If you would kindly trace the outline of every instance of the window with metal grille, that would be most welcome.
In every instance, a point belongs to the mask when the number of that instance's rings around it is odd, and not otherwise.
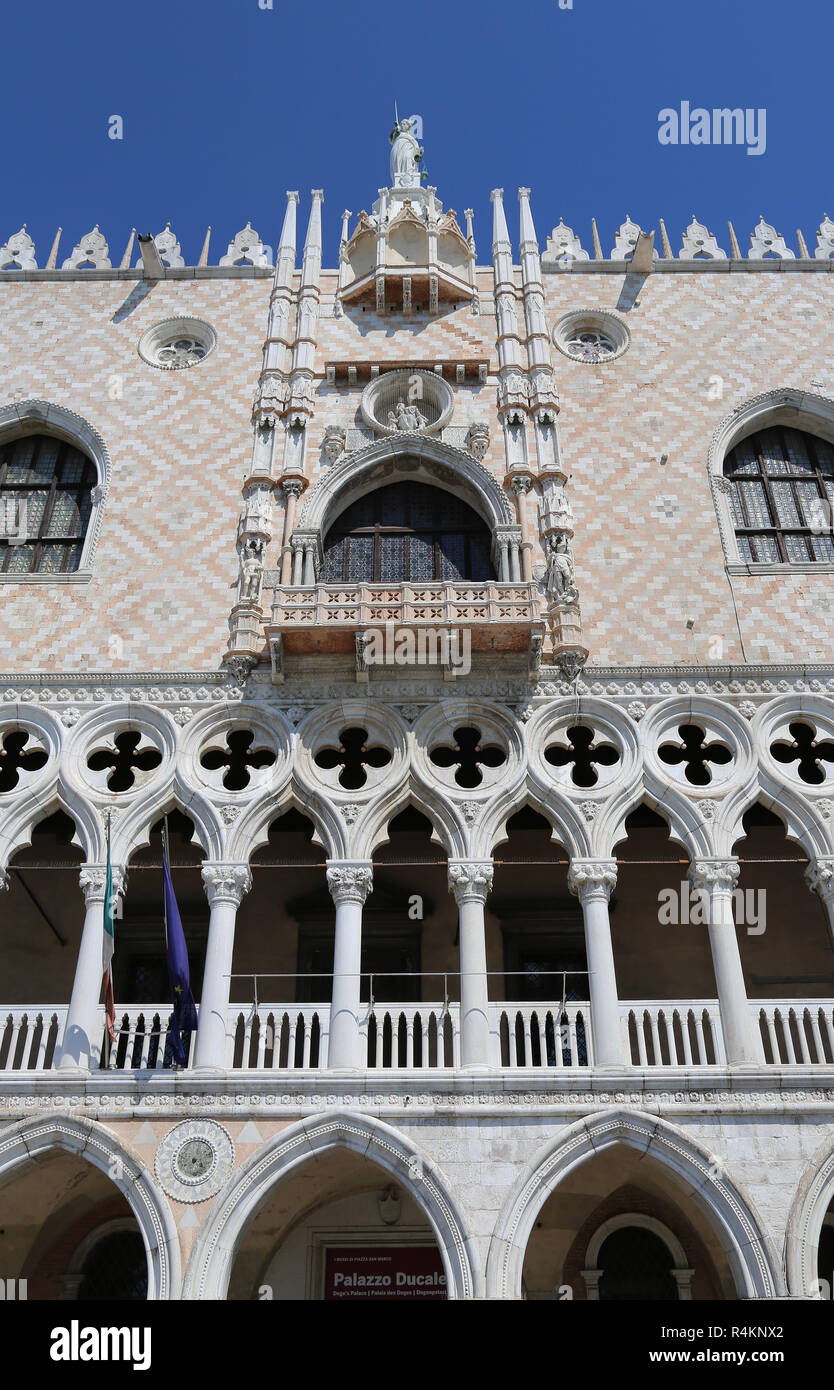
[[[730,451],[724,465],[725,476],[732,482],[730,501],[741,559],[754,563],[801,563],[834,561],[834,534],[832,530],[832,507],[834,503],[834,449],[826,440],[788,427],[776,426],[748,436]]]
[[[491,539],[489,529],[473,510],[456,496],[422,483],[397,483],[373,492],[355,502],[339,516],[325,539],[321,582],[381,582],[484,581],[495,577],[490,557]]]
[[[103,1236],[95,1245],[84,1261],[77,1296],[78,1301],[138,1301],[147,1299],[147,1262],[143,1239],[139,1231],[124,1230]]]
[[[0,444],[0,573],[63,573],[78,569],[92,506],[92,492],[97,480],[95,465],[75,447],[55,437],[35,434]]]

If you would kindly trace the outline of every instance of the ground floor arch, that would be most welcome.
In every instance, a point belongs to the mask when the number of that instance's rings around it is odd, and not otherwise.
[[[280,1249],[322,1200],[317,1178],[324,1178],[324,1205],[331,1208],[348,1197],[372,1198],[379,1213],[380,1245],[386,1242],[386,1203],[399,1202],[410,1244],[419,1249],[437,1242],[449,1299],[472,1299],[477,1293],[477,1263],[455,1203],[437,1166],[407,1137],[377,1119],[348,1112],[307,1120],[291,1125],[239,1169],[215,1203],[195,1245],[184,1279],[184,1299],[253,1298],[266,1286],[272,1296],[292,1296],[285,1291],[296,1286],[280,1267]],[[246,1251],[245,1241],[264,1211],[273,1227],[263,1232],[259,1249]],[[321,1289],[306,1282],[307,1296],[322,1297]],[[341,1213],[331,1211],[329,1219],[338,1233]],[[378,1171],[360,1176],[357,1160]],[[340,1153],[346,1157],[341,1173],[332,1158]],[[285,1209],[271,1199],[287,1193]],[[241,1256],[249,1262],[243,1272],[235,1269]],[[365,1200],[364,1212],[374,1211]]]
[[[613,1148],[649,1160],[660,1175],[668,1174],[693,1207],[688,1214],[675,1205],[671,1185],[665,1195],[675,1234],[684,1246],[689,1238],[694,1248],[707,1230],[713,1237],[722,1260],[712,1260],[713,1267],[725,1260],[731,1287],[721,1293],[722,1270],[714,1267],[705,1283],[704,1297],[717,1296],[708,1289],[718,1278],[719,1296],[777,1298],[783,1289],[782,1272],[750,1202],[709,1154],[680,1130],[661,1119],[638,1112],[613,1110],[585,1119],[563,1130],[530,1163],[498,1218],[486,1272],[488,1298],[501,1299],[523,1297],[525,1262],[536,1224],[554,1194],[576,1196],[565,1186],[573,1173]],[[626,1213],[634,1204],[639,1164],[629,1173],[627,1164],[617,1166],[624,1190],[617,1194]],[[583,1266],[574,1247],[558,1251],[551,1267],[572,1276],[575,1284]],[[600,1225],[606,1217],[602,1191],[589,1195],[596,1198]],[[576,1240],[584,1238],[576,1215]],[[582,1218],[593,1218],[593,1204]],[[593,1221],[584,1234],[591,1240]]]
[[[140,1233],[147,1266],[145,1288],[147,1300],[178,1299],[181,1285],[180,1248],[172,1212],[148,1169],[102,1125],[85,1118],[49,1114],[18,1122],[0,1132],[0,1227],[15,1221],[16,1259],[21,1271],[9,1277],[35,1279],[35,1293],[42,1287],[41,1297],[71,1299],[79,1295],[85,1279],[91,1278],[92,1256],[99,1240]],[[23,1218],[28,1205],[33,1213],[28,1228]],[[129,1283],[135,1287],[139,1272]]]

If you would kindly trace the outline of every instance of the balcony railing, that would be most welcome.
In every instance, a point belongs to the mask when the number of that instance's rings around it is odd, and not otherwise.
[[[12,1072],[50,1069],[53,1064],[56,1049],[62,1040],[68,1005],[26,1005],[0,1009],[0,1072]]]
[[[586,1001],[553,1002],[492,1002],[489,1007],[495,1066],[508,1071],[543,1074],[578,1073],[594,1066],[590,1005]],[[253,1005],[231,1004],[227,1014],[225,1066],[230,1072],[317,1072],[327,1067],[330,1004],[257,1003]],[[359,1023],[364,1065],[371,1074],[388,1069],[403,1072],[455,1071],[461,1065],[460,1004],[447,998],[442,1001],[363,1003]],[[619,1004],[622,1034],[632,1066],[641,1069],[717,1067],[727,1064],[718,1003],[713,1000],[684,1001],[630,1001]],[[834,1066],[834,1000],[749,1001],[761,1037],[765,1067]],[[161,1071],[173,1068],[169,1036],[171,1010],[168,1004],[142,1004],[117,1010],[115,1042],[106,1040],[103,1009],[100,1016],[100,1068],[115,1071]],[[0,1075],[47,1071],[56,1065],[67,1013],[67,1005],[29,1005],[0,1008]],[[194,1066],[194,1038],[187,1040],[188,1067]]]
[[[625,1032],[632,1064],[639,1067],[690,1066],[720,1065],[726,1062],[718,1002],[698,1001],[631,1002],[620,1005],[621,1022]]]
[[[490,581],[482,583],[443,582],[408,584],[324,584],[275,588],[272,609],[272,623],[283,630],[302,627],[383,626],[388,623],[440,626],[514,622],[531,619],[538,614],[537,586],[528,582],[501,583]]]
[[[788,1064],[822,1065],[834,1063],[834,1000],[803,1001],[757,1001],[752,1005],[757,1015],[766,1061],[772,1065]]]

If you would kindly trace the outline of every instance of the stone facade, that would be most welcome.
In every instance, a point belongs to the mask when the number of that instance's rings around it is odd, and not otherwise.
[[[31,242],[11,237],[0,274],[0,442],[51,433],[88,453],[99,473],[83,556],[74,572],[0,572],[0,738],[10,785],[0,782],[0,867],[10,1000],[0,1006],[0,1204],[60,1151],[110,1175],[148,1252],[150,1298],[322,1297],[322,1284],[304,1284],[305,1233],[281,1265],[283,1227],[268,1205],[279,1188],[302,1211],[308,1161],[333,1207],[333,1241],[374,1244],[393,1208],[412,1245],[438,1244],[451,1298],[598,1297],[604,1222],[631,1221],[665,1242],[680,1297],[819,1297],[818,1249],[834,1190],[834,976],[827,969],[833,896],[831,563],[748,564],[738,551],[723,463],[737,441],[775,423],[834,441],[832,258],[730,259],[694,220],[676,259],[664,230],[659,257],[627,221],[607,259],[559,223],[541,257],[525,188],[515,243],[496,189],[491,266],[477,263],[471,212],[464,231],[419,179],[404,122],[392,187],[343,234],[336,269],[322,268],[321,193],[315,190],[299,269],[295,194],[290,194],[275,263],[254,229],[243,229],[217,266],[186,267],[171,228],[114,267],[98,229],[58,268],[39,269]],[[187,815],[205,896],[201,1022],[187,1069],[171,1069],[164,1049],[168,1006],[121,1000],[115,1052],[102,1062],[101,949],[108,812],[115,888],[128,908],[161,815]],[[446,489],[476,512],[490,535],[492,580],[324,582],[326,536],[347,503],[404,479]],[[567,966],[548,1000],[513,999],[501,851],[524,807],[545,818],[559,847],[550,888],[582,938],[584,992],[567,994]],[[385,870],[379,851],[408,807],[430,820],[439,859],[416,858],[409,893],[446,891],[424,931],[419,991],[390,1006],[364,994],[363,929]],[[300,934],[266,947],[271,909],[246,907],[276,820],[294,810],[313,822],[306,867],[330,901],[328,1003],[302,942],[320,907],[281,901]],[[632,896],[622,847],[641,805],[671,827],[675,870],[708,904],[699,944],[682,946],[690,990],[652,934],[657,902]],[[770,879],[774,911],[760,949],[733,930],[734,889],[758,884],[740,847],[754,806],[783,822],[801,897]],[[60,811],[75,827],[60,869],[67,893],[42,915],[77,958],[44,968],[24,928],[22,875],[39,869],[33,829]],[[91,1190],[92,1217],[35,1269],[26,1221],[20,1221],[21,1271],[49,1296],[67,1258],[65,1297],[82,1276],[81,1243],[120,1219],[118,1203]],[[372,660],[369,640],[387,625],[415,638],[433,627],[465,636],[472,662]],[[307,993],[283,986],[234,1002],[241,964],[270,978],[309,977]],[[364,1161],[392,1188],[376,1217],[358,1172]],[[124,735],[135,737],[127,786],[111,786]],[[783,963],[792,900],[800,973]],[[702,752],[663,754],[694,727]],[[85,902],[66,906],[78,862]],[[211,1154],[189,1178],[181,1154]],[[360,764],[345,781],[356,729]],[[251,733],[244,755],[229,739]]]

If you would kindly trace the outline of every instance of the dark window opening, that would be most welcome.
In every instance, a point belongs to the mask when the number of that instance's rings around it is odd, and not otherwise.
[[[0,573],[63,573],[78,570],[92,506],[92,492],[97,480],[96,468],[84,454],[66,442],[54,437],[35,434],[16,439],[0,446]]]
[[[656,1235],[644,1227],[622,1227],[606,1238],[599,1253],[598,1266],[603,1272],[599,1282],[599,1301],[677,1301],[679,1296],[676,1283],[671,1273],[672,1258],[664,1242]]]
[[[724,474],[731,482],[730,502],[741,559],[753,563],[801,563],[834,561],[834,532],[832,528],[832,505],[834,501],[834,447],[825,440],[791,428],[776,426],[748,436],[731,450],[724,464]]]
[[[418,482],[397,483],[361,497],[339,516],[325,539],[321,582],[379,583],[457,581],[483,582],[495,577],[491,561],[491,536],[488,528],[472,508],[452,494]]]

